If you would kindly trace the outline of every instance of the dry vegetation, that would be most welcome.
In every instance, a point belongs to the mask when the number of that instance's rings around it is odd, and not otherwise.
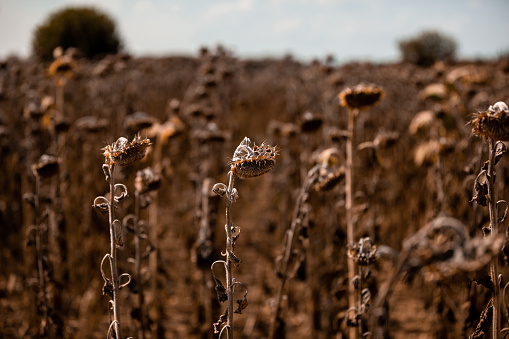
[[[493,204],[492,192],[501,199],[509,197],[509,175],[504,144],[507,115],[494,117],[487,109],[497,101],[509,102],[509,60],[443,64],[423,68],[410,64],[349,63],[336,68],[327,61],[302,64],[288,58],[276,60],[242,60],[221,48],[200,51],[198,58],[133,59],[124,54],[93,62],[61,56],[57,65],[10,59],[0,62],[0,242],[0,335],[7,338],[102,338],[117,331],[118,317],[123,338],[216,338],[229,315],[220,319],[227,303],[236,308],[229,333],[238,338],[355,338],[367,333],[374,338],[438,338],[481,337],[490,330],[492,304],[500,304],[500,330],[508,327],[505,287],[509,280],[505,203]],[[366,110],[340,101],[339,92],[357,90],[360,83],[371,83],[383,91],[383,98]],[[132,139],[131,150],[150,144],[146,155],[125,160],[121,151]],[[247,150],[237,148],[246,135],[255,143],[277,146]],[[242,158],[257,153],[276,163],[244,164]],[[501,274],[500,286],[489,278]]]

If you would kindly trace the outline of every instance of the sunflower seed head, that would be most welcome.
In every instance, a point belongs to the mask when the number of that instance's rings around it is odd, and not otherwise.
[[[509,141],[509,107],[503,102],[498,102],[489,107],[487,111],[474,114],[474,119],[469,122],[472,126],[472,133],[478,136],[490,138],[500,141]]]
[[[275,165],[275,158],[278,154],[278,150],[277,146],[272,147],[264,143],[259,146],[254,144],[252,148],[250,138],[245,137],[243,141],[239,145],[235,151],[231,162],[230,163],[232,173],[241,179],[256,177],[267,173],[273,169]]]
[[[368,108],[378,103],[382,99],[385,94],[382,88],[375,85],[362,83],[358,85],[353,87],[348,87],[338,94],[338,97],[340,101],[340,105],[344,107],[348,107],[350,109],[363,109]]]
[[[127,139],[121,136],[116,142],[111,145],[109,145],[102,149],[107,162],[111,165],[113,164],[124,167],[132,165],[135,162],[144,158],[147,150],[150,145],[150,140],[146,138],[144,140],[138,135],[134,137],[133,141],[129,143]]]

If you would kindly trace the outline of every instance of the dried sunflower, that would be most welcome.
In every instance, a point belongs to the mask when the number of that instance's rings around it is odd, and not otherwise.
[[[500,101],[489,107],[487,111],[474,114],[474,119],[469,122],[472,126],[472,133],[478,136],[490,138],[501,141],[509,141],[509,109],[506,103]]]
[[[342,166],[336,169],[332,169],[329,167],[324,165],[320,165],[319,174],[319,178],[318,176],[317,181],[313,186],[316,191],[330,191],[345,178],[345,168],[346,167]]]
[[[357,243],[352,242],[348,244],[347,249],[348,250],[347,255],[351,258],[361,266],[365,266],[369,265],[375,261],[377,257],[376,251],[377,251],[376,245],[374,245],[369,237],[359,239],[359,242]]]
[[[134,137],[133,142],[129,142],[125,137],[121,137],[114,143],[103,148],[103,154],[106,158],[106,162],[112,165],[114,164],[123,167],[130,166],[135,162],[142,159],[146,154],[147,148],[151,144],[148,138],[143,139],[138,135]]]
[[[140,131],[144,129],[149,128],[158,120],[144,112],[136,112],[126,117],[124,124],[124,129],[129,132],[135,132]]]
[[[251,148],[251,142],[249,138],[245,137],[243,141],[238,146],[230,163],[231,167],[231,172],[241,179],[256,177],[267,173],[273,169],[275,165],[275,160],[278,150],[277,146],[272,147],[263,143],[259,146],[255,145]]]
[[[74,123],[74,127],[79,130],[82,131],[92,133],[97,133],[101,131],[102,130],[106,129],[108,123],[106,119],[97,119],[96,117],[92,116],[86,116],[79,119]]]
[[[302,117],[300,125],[301,132],[306,133],[310,133],[315,132],[320,129],[323,123],[323,118],[319,115],[315,114],[311,112],[305,112]]]
[[[216,123],[210,121],[203,129],[199,129],[192,132],[192,137],[197,139],[200,143],[219,142],[223,142],[227,140],[228,135],[225,131],[220,130]]]
[[[268,125],[267,130],[269,134],[285,138],[289,138],[294,137],[298,135],[298,127],[294,124],[289,122],[287,123],[280,121],[275,120],[271,120]]]
[[[50,66],[48,70],[48,74],[51,76],[63,76],[67,78],[71,78],[73,73],[73,69],[75,68],[74,62],[71,56],[67,55],[64,55],[57,58],[56,59]]]
[[[380,148],[388,148],[392,146],[396,143],[399,138],[399,134],[398,132],[394,132],[382,130],[380,130],[373,141],[375,147]]]
[[[367,108],[374,105],[380,101],[383,97],[385,93],[382,88],[375,85],[362,83],[356,86],[347,88],[342,91],[337,95],[340,101],[340,105],[352,109],[360,109]]]
[[[156,190],[160,188],[162,181],[160,177],[155,173],[151,167],[144,168],[146,169],[138,171],[136,176],[135,183],[135,189],[139,192],[144,193]]]
[[[51,155],[43,154],[37,163],[32,165],[32,170],[34,174],[43,177],[50,177],[58,173],[59,165],[57,157]]]

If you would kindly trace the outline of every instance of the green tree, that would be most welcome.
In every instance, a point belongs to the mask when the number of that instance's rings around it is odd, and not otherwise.
[[[424,31],[418,35],[398,42],[398,46],[404,61],[411,62],[424,67],[433,65],[436,61],[443,60],[451,60],[455,58],[457,45],[454,39],[439,32],[435,31]]]
[[[115,23],[105,14],[93,8],[85,7],[78,7],[64,9],[51,14],[45,22],[36,28],[33,36],[32,45],[34,54],[45,60],[51,60],[53,51],[56,47],[61,46],[64,50],[70,47],[74,47],[78,48],[82,55],[89,58],[99,55],[117,53],[121,47],[121,42],[116,32]]]

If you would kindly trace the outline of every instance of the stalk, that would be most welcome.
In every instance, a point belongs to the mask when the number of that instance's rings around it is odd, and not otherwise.
[[[485,163],[476,179],[474,186],[475,195],[470,202],[474,201],[479,205],[484,206],[488,206],[490,222],[489,236],[485,231],[485,237],[490,237],[492,242],[497,239],[499,231],[498,227],[497,204],[496,193],[494,185],[495,179],[495,171],[497,147],[497,141],[509,141],[509,131],[507,127],[509,124],[509,108],[505,102],[500,101],[491,106],[485,111],[474,114],[474,118],[469,123],[472,127],[472,133],[477,136],[485,138],[488,142],[488,154],[487,168]],[[492,301],[491,338],[495,339],[500,337],[501,312],[501,299],[499,275],[498,260],[498,256],[494,255],[490,265],[490,275],[492,283],[492,290],[493,296]],[[506,150],[504,144],[501,142],[500,157],[504,154]],[[478,183],[478,178],[484,173],[487,178],[483,181]]]
[[[236,265],[240,264],[241,260],[235,256],[233,251],[236,241],[240,234],[240,228],[235,226],[231,220],[231,205],[238,199],[238,193],[234,186],[234,177],[237,176],[242,179],[257,177],[266,173],[273,169],[277,152],[277,147],[271,147],[263,143],[259,146],[255,145],[251,147],[249,138],[245,137],[235,151],[231,163],[231,168],[228,173],[229,181],[228,186],[222,183],[216,183],[211,190],[217,195],[222,196],[226,195],[227,200],[226,205],[226,218],[225,227],[227,240],[226,241],[226,253],[222,254],[226,257],[225,260],[218,260],[212,263],[211,270],[213,276],[216,283],[215,288],[220,302],[228,301],[227,307],[217,322],[213,324],[214,328],[214,333],[219,333],[219,339],[225,329],[227,334],[227,339],[233,339],[233,313],[243,314],[242,312],[248,305],[247,295],[248,291],[247,287],[242,283],[233,279],[232,272],[232,263]],[[214,273],[214,265],[221,264],[224,266],[226,278],[226,288],[221,282]],[[234,295],[236,285],[241,285],[245,291],[243,298],[236,301],[239,305],[235,311],[233,307]]]
[[[150,325],[152,337],[155,338],[160,337],[164,337],[164,326],[162,326],[163,310],[162,304],[160,298],[157,297],[159,288],[158,277],[158,269],[160,264],[158,256],[160,255],[160,235],[162,231],[158,218],[159,194],[157,190],[153,194],[153,201],[149,206],[149,224],[152,228],[152,230],[149,234],[149,238],[155,249],[149,253],[149,269],[151,278],[149,284],[149,288],[151,292],[148,297],[148,305],[149,309],[147,311],[151,316],[152,325]],[[164,140],[160,137],[156,139],[154,147],[154,157],[153,162],[155,171],[158,176],[161,173],[162,155]],[[172,202],[166,202],[169,204]]]
[[[231,171],[228,173],[229,177],[229,182],[227,190],[226,217],[226,225],[225,225],[227,237],[226,246],[226,262],[225,266],[226,274],[226,286],[228,297],[228,314],[227,323],[228,329],[227,331],[228,339],[233,339],[233,319],[234,307],[233,303],[234,295],[234,289],[232,271],[231,253],[233,252],[232,243],[232,230],[231,213],[230,211],[233,197],[232,196],[234,185],[234,175]]]
[[[135,244],[135,274],[138,290],[139,319],[140,323],[140,327],[138,333],[139,339],[144,339],[144,314],[143,310],[144,302],[144,298],[142,286],[141,265],[141,244],[139,224],[140,216],[140,192],[137,190],[135,190],[135,216],[134,220],[135,226],[135,236],[134,240]]]
[[[115,217],[114,213],[115,205],[115,189],[114,174],[115,164],[109,165],[110,183],[110,202],[108,207],[109,211],[110,237],[110,260],[111,278],[113,293],[113,299],[112,303],[113,309],[113,319],[116,338],[122,339],[119,310],[119,283],[116,258],[117,258],[116,244]]]
[[[360,314],[361,307],[362,308],[363,307],[362,302],[362,282],[363,284],[362,275],[362,266],[358,265],[357,264],[358,271],[358,275],[359,279],[358,283],[359,285],[357,289],[357,309]],[[359,338],[363,338],[362,319],[360,315],[358,318],[358,326],[357,326]]]
[[[493,138],[488,138],[489,146],[489,160],[487,177],[488,185],[488,203],[490,222],[490,235],[494,240],[498,235],[498,227],[496,203],[496,194],[494,186],[494,170],[495,164],[496,144]],[[493,308],[492,331],[492,338],[495,339],[499,338],[500,328],[500,285],[498,277],[499,276],[498,263],[498,256],[494,256],[490,266],[490,273],[493,284]]]
[[[292,221],[290,227],[286,232],[283,255],[281,259],[281,265],[278,269],[280,276],[279,284],[277,289],[275,310],[271,322],[271,326],[269,334],[269,338],[272,339],[276,338],[281,316],[281,306],[287,281],[292,278],[292,273],[288,271],[290,262],[294,248],[294,243],[295,235],[298,234],[307,212],[303,207],[306,202],[308,195],[313,183],[316,183],[316,177],[319,171],[317,166],[316,166],[308,172],[298,196],[293,213]]]
[[[42,292],[40,294],[43,313],[42,314],[42,319],[40,325],[40,333],[48,335],[48,338],[53,338],[52,331],[48,331],[49,318],[48,315],[48,304],[46,286],[45,270],[43,264],[43,250],[42,239],[43,235],[42,233],[40,206],[40,197],[41,179],[39,175],[35,175],[36,179],[36,197],[35,201],[36,217],[35,242],[37,259],[37,266],[39,285]]]
[[[347,243],[349,244],[354,242],[354,235],[352,213],[352,200],[353,178],[353,149],[354,127],[355,116],[357,115],[359,109],[349,109],[349,114],[346,147],[346,158],[345,181],[345,188],[346,198],[345,205],[347,225]],[[355,307],[355,294],[356,292],[352,282],[355,276],[355,262],[350,258],[347,259],[348,267],[348,298],[349,308]],[[358,334],[355,328],[351,327],[349,330],[349,339],[358,339]]]
[[[150,145],[150,141],[137,135],[130,143],[126,138],[120,137],[114,144],[109,145],[102,149],[105,157],[105,163],[102,167],[107,180],[110,184],[110,198],[108,199],[102,196],[97,197],[94,201],[94,207],[104,212],[108,210],[110,231],[110,253],[105,255],[101,263],[101,273],[105,283],[103,290],[103,294],[113,295],[109,303],[113,309],[113,318],[109,328],[107,337],[109,338],[113,327],[115,339],[122,339],[120,318],[119,301],[119,290],[130,283],[132,277],[127,273],[123,273],[119,277],[117,267],[117,246],[122,246],[122,224],[119,220],[115,218],[115,208],[117,204],[124,200],[127,196],[127,189],[125,185],[121,184],[115,184],[114,175],[115,165],[126,167],[143,158],[146,154],[147,149]],[[103,270],[103,262],[108,257],[110,264],[111,280],[107,278]],[[115,196],[116,187],[120,187],[122,191],[119,196]],[[126,277],[128,281],[120,285],[120,278]],[[117,222],[120,228],[118,234],[116,228]]]
[[[286,283],[286,282],[289,277],[287,272],[288,270],[288,264],[290,260],[292,252],[292,246],[295,233],[300,220],[297,220],[297,215],[298,215],[302,205],[300,200],[296,205],[294,213],[294,217],[291,224],[291,228],[287,232],[286,238],[285,249],[283,257],[281,262],[281,266],[280,270],[281,274],[280,282],[277,291],[277,296],[274,315],[272,320],[270,332],[270,339],[274,339],[276,334],[280,316],[281,310],[281,304],[283,297],[284,293],[283,293]]]

